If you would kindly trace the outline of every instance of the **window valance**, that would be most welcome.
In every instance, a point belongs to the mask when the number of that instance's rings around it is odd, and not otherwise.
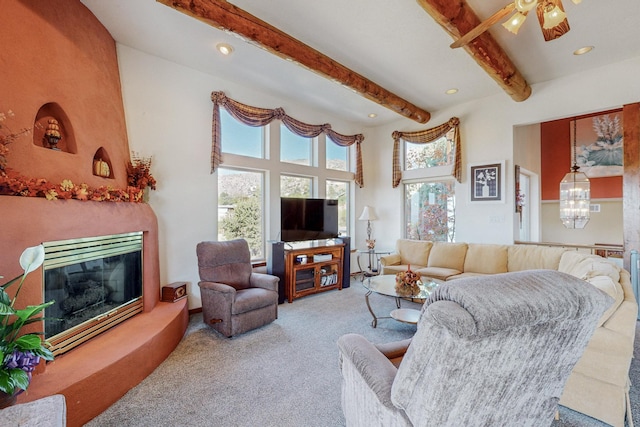
[[[400,184],[402,177],[402,173],[400,163],[400,139],[410,142],[424,144],[432,142],[447,134],[450,130],[454,129],[455,157],[453,171],[453,175],[459,183],[461,180],[461,152],[459,128],[459,118],[453,117],[447,122],[436,127],[420,131],[408,132],[394,131],[392,134],[394,141],[393,155],[392,185],[394,189]]]
[[[363,187],[363,181],[361,143],[364,139],[363,134],[349,135],[342,135],[332,130],[330,124],[315,125],[307,124],[288,116],[282,108],[268,109],[250,106],[229,98],[221,91],[215,91],[210,95],[214,106],[213,111],[211,169],[212,174],[222,162],[221,145],[221,137],[220,106],[224,107],[230,115],[240,122],[253,127],[265,126],[275,120],[280,120],[293,133],[302,137],[313,138],[324,132],[330,140],[340,146],[345,147],[356,143],[356,170],[354,180],[359,187]]]

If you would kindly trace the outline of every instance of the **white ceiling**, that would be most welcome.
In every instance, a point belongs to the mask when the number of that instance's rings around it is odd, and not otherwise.
[[[463,49],[450,50],[451,38],[414,0],[231,0],[233,4],[280,29],[392,92],[431,113],[456,104],[496,94],[504,96],[506,102],[514,102],[476,63]],[[375,126],[395,120],[401,116],[333,82],[289,61],[284,60],[232,35],[216,29],[153,0],[81,0],[105,26],[117,42],[209,74],[240,83],[280,97],[337,113],[346,120],[369,126]],[[579,6],[565,0],[563,4],[572,30],[557,40],[545,42],[534,14],[529,16],[517,35],[513,35],[497,24],[490,30],[531,85],[640,55],[640,0],[584,0]],[[484,19],[506,4],[508,0],[467,0],[480,19]],[[221,42],[232,44],[236,51],[226,58],[216,52],[215,45]],[[574,56],[572,51],[586,45],[596,46],[588,55]],[[445,90],[454,87],[460,89],[456,95],[445,95]],[[379,114],[375,119],[368,118],[369,113]]]

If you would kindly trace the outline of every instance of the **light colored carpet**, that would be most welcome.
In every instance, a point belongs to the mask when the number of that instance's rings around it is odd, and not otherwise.
[[[365,291],[359,281],[353,280],[350,288],[305,297],[279,306],[279,317],[274,323],[231,339],[224,338],[203,324],[201,315],[193,315],[184,338],[175,351],[147,378],[87,425],[91,427],[106,426],[219,426],[338,427],[346,424],[340,406],[341,378],[338,363],[337,338],[346,333],[360,333],[375,343],[393,341],[411,337],[416,327],[389,319],[379,320],[377,329],[371,327],[371,316],[365,304]],[[561,420],[553,423],[553,427],[600,427],[606,424],[561,407]],[[374,294],[370,298],[375,311],[383,316],[395,308],[394,299]],[[638,392],[632,389],[634,415],[638,413]],[[402,307],[419,308],[419,304],[403,301]],[[637,378],[639,368],[633,364],[631,373]]]

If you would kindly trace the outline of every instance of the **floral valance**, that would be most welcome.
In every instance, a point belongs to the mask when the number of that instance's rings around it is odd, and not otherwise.
[[[400,163],[400,139],[410,142],[424,144],[432,142],[440,138],[445,135],[454,128],[455,159],[454,160],[453,175],[459,183],[461,180],[461,152],[459,128],[459,119],[453,116],[448,122],[436,127],[424,130],[412,132],[393,131],[392,135],[394,142],[392,172],[392,185],[394,189],[400,184],[402,177],[402,173]]]
[[[294,134],[308,138],[316,137],[321,133],[325,133],[329,139],[338,145],[344,147],[356,144],[356,170],[354,180],[359,187],[363,187],[363,181],[361,143],[364,139],[363,134],[349,135],[342,135],[332,130],[330,124],[314,125],[304,123],[288,116],[282,108],[268,109],[250,106],[229,98],[221,91],[215,91],[210,95],[214,106],[213,111],[211,169],[212,174],[222,162],[221,145],[221,135],[220,106],[224,107],[230,115],[240,122],[252,127],[264,126],[275,120],[280,120]]]

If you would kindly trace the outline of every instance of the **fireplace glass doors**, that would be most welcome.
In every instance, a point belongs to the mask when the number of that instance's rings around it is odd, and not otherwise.
[[[142,232],[123,234],[45,243],[44,280],[44,301],[56,301],[53,305],[45,309],[45,338],[51,343],[54,354],[61,354],[113,326],[142,311],[142,264]]]

